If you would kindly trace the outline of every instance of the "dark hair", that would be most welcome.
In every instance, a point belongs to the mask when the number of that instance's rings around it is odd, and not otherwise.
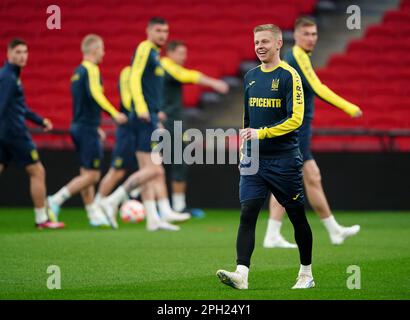
[[[165,18],[159,17],[152,17],[148,22],[148,26],[151,26],[157,24],[163,25],[168,24],[167,20],[163,19]]]
[[[10,40],[8,44],[8,49],[11,50],[18,46],[19,45],[23,45],[27,46],[27,44],[23,39],[19,38],[14,38]]]
[[[295,30],[299,28],[299,27],[312,26],[316,26],[316,23],[313,18],[312,18],[308,16],[302,16],[298,18],[297,18],[294,26]]]
[[[182,46],[186,46],[184,42],[180,40],[172,40],[168,42],[166,46],[166,51],[171,51],[171,52],[175,51],[177,47]]]

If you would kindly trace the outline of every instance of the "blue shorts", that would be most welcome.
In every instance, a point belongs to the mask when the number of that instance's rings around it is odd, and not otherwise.
[[[101,141],[96,127],[85,126],[83,125],[73,124],[70,129],[70,133],[78,156],[81,168],[88,169],[99,170],[100,168],[103,157],[103,150]]]
[[[39,161],[39,156],[37,151],[36,146],[31,137],[27,132],[27,135],[19,137],[5,138],[0,138],[0,163],[6,166],[11,162],[15,162],[19,166],[25,167],[29,165],[33,164]]]
[[[298,207],[304,205],[304,196],[302,176],[302,169],[303,163],[301,155],[299,155],[276,159],[259,159],[259,169],[257,173],[253,175],[245,175],[241,174],[239,187],[240,193],[240,203],[253,199],[266,198],[270,191],[283,207]]]
[[[135,148],[134,136],[129,123],[117,126],[115,144],[112,155],[111,167],[117,169],[129,169],[133,168],[136,164],[136,157],[134,148]]]
[[[151,118],[151,122],[147,122],[140,119],[133,113],[129,116],[129,120],[134,139],[134,145],[133,152],[146,152],[150,153],[155,145],[151,140],[152,133],[157,129],[158,120],[156,114],[150,114]]]
[[[299,148],[301,152],[303,159],[304,162],[313,159],[313,156],[310,147],[311,146],[312,130],[311,119],[304,119],[302,125],[299,129],[298,135],[299,141]]]

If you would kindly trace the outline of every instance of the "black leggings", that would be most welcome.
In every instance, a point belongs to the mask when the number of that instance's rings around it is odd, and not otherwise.
[[[240,265],[250,266],[250,260],[255,244],[255,232],[257,219],[260,211],[264,203],[265,199],[261,198],[246,201],[241,204],[241,214],[236,246],[237,248],[237,264]],[[305,210],[303,206],[297,207],[289,207],[285,208],[291,222],[294,228],[294,236],[299,249],[300,261],[302,265],[311,265],[312,247],[312,243],[313,241],[311,229],[306,217]]]

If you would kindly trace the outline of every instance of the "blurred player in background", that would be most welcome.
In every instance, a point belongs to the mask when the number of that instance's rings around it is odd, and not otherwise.
[[[26,119],[44,128],[44,132],[52,129],[52,124],[49,119],[45,119],[30,110],[25,101],[23,88],[20,77],[21,70],[26,66],[28,58],[28,45],[24,40],[15,38],[11,40],[8,45],[7,56],[7,61],[0,70],[0,174],[11,161],[15,162],[20,166],[24,167],[30,179],[30,190],[35,212],[35,224],[38,229],[52,229],[63,228],[65,224],[50,221],[47,207],[46,196],[45,169],[40,161],[36,147],[25,123]]]
[[[83,54],[83,61],[75,70],[71,80],[71,89],[73,100],[73,118],[70,131],[80,162],[80,175],[74,178],[56,193],[48,198],[50,206],[55,214],[58,215],[60,208],[67,199],[80,192],[84,202],[88,217],[91,225],[97,226],[102,224],[106,224],[106,220],[103,214],[99,211],[99,207],[93,203],[95,190],[94,189],[100,178],[100,167],[103,155],[102,143],[101,141],[104,134],[100,128],[101,116],[101,110],[109,113],[118,124],[122,124],[126,122],[127,118],[124,114],[117,111],[104,95],[98,64],[102,62],[105,53],[103,40],[99,35],[89,34],[83,40],[81,46],[81,50]]]
[[[160,109],[162,103],[164,70],[160,64],[159,52],[161,47],[165,45],[169,32],[169,25],[165,19],[158,17],[153,17],[148,23],[147,30],[147,39],[139,44],[132,60],[129,83],[133,108],[129,118],[130,124],[134,137],[134,145],[140,170],[150,170],[155,178],[145,183],[141,191],[141,195],[147,216],[146,228],[150,231],[164,230],[177,231],[180,227],[169,223],[176,221],[184,221],[190,218],[190,214],[182,213],[177,213],[172,210],[168,197],[163,166],[154,163],[151,158],[152,150],[151,135],[158,127],[158,117],[166,117]],[[112,225],[117,228],[116,215],[118,206],[127,199],[132,191],[141,187],[142,182],[136,179],[135,175],[131,175],[126,181],[109,196],[100,201],[101,207],[110,219]],[[157,209],[157,203],[161,214],[161,217]]]
[[[175,136],[174,127],[174,121],[183,121],[183,98],[182,85],[188,83],[192,83],[210,87],[220,93],[225,94],[229,91],[229,87],[224,81],[210,77],[196,70],[189,70],[183,67],[187,57],[187,46],[181,41],[174,40],[169,42],[166,47],[166,56],[161,59],[161,64],[165,70],[164,85],[164,93],[163,110],[166,114],[166,118],[163,122],[165,128],[170,132],[172,144],[177,140],[182,141],[181,146],[183,142],[183,137]],[[181,212],[186,210],[186,182],[187,166],[182,160],[182,164],[171,164],[172,188],[172,204],[175,211]],[[174,152],[174,147],[172,146],[172,152]],[[185,132],[184,127],[181,132]]]
[[[314,211],[318,214],[329,234],[331,243],[337,245],[343,243],[346,238],[357,234],[360,230],[360,226],[344,227],[338,224],[331,211],[325,195],[321,181],[320,171],[310,149],[312,133],[312,123],[314,112],[314,101],[315,95],[332,105],[340,109],[352,117],[359,117],[363,114],[360,108],[337,95],[321,82],[313,70],[310,57],[316,45],[318,39],[317,26],[313,20],[307,17],[301,17],[296,20],[294,33],[295,43],[294,47],[284,55],[284,60],[297,70],[301,77],[303,85],[305,101],[305,112],[303,124],[299,130],[299,141],[304,163],[303,168],[304,183],[308,200]],[[296,244],[289,243],[284,239],[280,233],[281,223],[285,210],[272,195],[270,202],[270,217],[263,245],[266,248],[282,247],[283,248],[296,248]]]
[[[307,289],[315,286],[312,274],[311,264],[312,256],[312,233],[305,213],[302,174],[303,161],[299,149],[297,129],[302,125],[304,110],[304,103],[302,83],[299,75],[291,66],[280,60],[280,49],[283,43],[281,30],[275,25],[268,24],[255,27],[254,32],[254,39],[255,51],[262,64],[248,72],[244,78],[244,127],[240,135],[247,145],[246,153],[241,156],[240,171],[240,191],[241,213],[236,247],[237,251],[237,268],[235,272],[230,272],[223,270],[218,270],[217,275],[221,282],[237,289],[247,289],[250,260],[254,249],[256,224],[260,210],[264,203],[269,191],[275,195],[280,203],[284,206],[294,228],[295,238],[298,245],[300,257],[300,268],[296,283],[292,289]],[[259,140],[259,154],[253,158],[250,152],[250,140]],[[255,161],[259,164],[258,171],[251,175],[246,169],[248,161]]]
[[[111,192],[124,177],[128,171],[137,165],[137,161],[135,151],[135,138],[133,134],[131,124],[128,122],[118,126],[116,132],[115,145],[112,153],[111,166],[109,170],[101,181],[98,191],[95,198],[96,203],[111,193]],[[123,113],[128,117],[132,111],[132,103],[131,92],[129,88],[129,80],[131,68],[132,67],[128,66],[123,68],[120,74],[119,84],[120,98],[121,103],[120,110]],[[136,171],[132,176],[131,179],[136,185],[141,186],[147,181],[154,178],[163,172],[159,170],[151,170],[148,168]]]

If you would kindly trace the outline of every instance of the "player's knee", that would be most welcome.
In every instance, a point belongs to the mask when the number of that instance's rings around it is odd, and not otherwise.
[[[256,224],[256,222],[260,209],[264,203],[264,199],[250,199],[252,200],[245,201],[241,203],[241,214],[240,221],[241,225],[249,225]]]
[[[43,165],[39,162],[37,162],[37,163],[27,168],[27,171],[30,177],[38,179],[45,179],[45,169]]]
[[[90,184],[96,184],[100,181],[101,177],[101,172],[96,170],[93,170],[88,172],[88,178],[90,182]]]
[[[312,185],[314,186],[320,184],[322,180],[320,171],[317,167],[316,169],[306,172],[304,176],[305,183],[308,185]]]
[[[305,212],[304,206],[296,206],[298,207],[291,206],[293,207],[286,206],[286,208],[285,208],[288,215],[289,219],[294,226],[297,225],[303,225],[308,223]]]
[[[165,172],[164,167],[159,165],[155,165],[155,175],[156,177],[160,177],[165,176]]]
[[[125,175],[126,171],[125,169],[110,169],[113,170],[112,176],[113,174],[113,176],[116,181],[123,179]]]

